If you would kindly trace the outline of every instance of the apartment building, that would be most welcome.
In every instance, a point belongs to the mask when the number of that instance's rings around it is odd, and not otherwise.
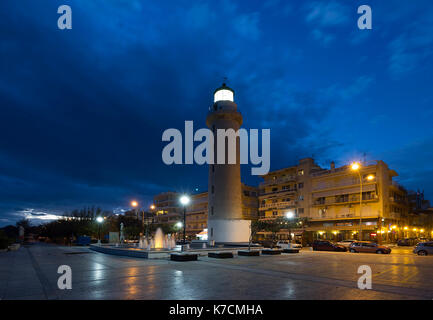
[[[272,219],[292,210],[296,217],[308,218],[308,224],[303,228],[295,231],[298,235],[303,234],[304,240],[308,242],[318,238],[337,240],[353,238],[367,240],[390,240],[396,237],[399,229],[403,228],[404,220],[409,210],[406,190],[392,180],[398,174],[389,168],[383,161],[362,164],[356,172],[348,165],[337,168],[332,162],[330,169],[321,168],[310,157],[299,161],[298,165],[270,172],[263,177],[264,181],[260,185],[259,206],[259,214],[261,219]],[[360,201],[361,185],[362,183],[362,201]],[[288,236],[283,233],[279,237]]]
[[[165,192],[154,196],[154,200],[153,204],[156,208],[152,210],[156,215],[153,223],[175,223],[179,221],[179,217],[183,214],[183,209],[180,204],[179,201],[181,194],[176,192]]]
[[[195,238],[197,234],[207,229],[208,209],[208,192],[203,192],[190,195],[191,202],[186,208],[186,233],[187,237]],[[183,207],[180,205],[179,200],[181,194],[176,192],[167,192],[156,195],[154,198],[154,203],[155,207],[154,211],[156,215],[153,223],[170,223],[183,222]],[[247,220],[257,219],[258,215],[258,189],[259,188],[242,184],[242,217]]]

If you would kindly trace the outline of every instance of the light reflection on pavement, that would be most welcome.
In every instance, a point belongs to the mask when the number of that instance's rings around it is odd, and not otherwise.
[[[16,252],[0,253],[0,298],[5,299],[429,299],[433,299],[433,256],[419,257],[412,253],[413,247],[393,247],[391,255],[331,252],[313,252],[306,248],[298,254],[290,254],[278,256],[238,257],[231,259],[214,259],[201,256],[197,262],[175,262],[165,259],[151,260],[114,256],[94,252],[82,247],[62,247],[51,245],[35,245],[28,248],[22,248]],[[58,290],[57,285],[57,267],[62,264],[68,265],[72,268],[73,290]],[[358,270],[359,265],[368,265],[372,268],[373,282],[373,290],[361,290],[357,288]],[[67,252],[88,252],[85,254],[64,254]]]

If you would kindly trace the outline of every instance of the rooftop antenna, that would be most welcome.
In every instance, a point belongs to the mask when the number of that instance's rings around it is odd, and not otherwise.
[[[223,85],[226,85],[228,79],[225,75],[223,78]]]
[[[363,155],[363,162],[365,166],[366,163],[366,152],[364,152]]]

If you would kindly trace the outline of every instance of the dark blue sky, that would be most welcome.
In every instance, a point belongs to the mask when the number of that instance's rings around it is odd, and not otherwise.
[[[1,0],[0,8],[0,225],[12,223],[17,219],[30,214],[43,216],[89,205],[99,205],[108,210],[126,208],[133,197],[147,206],[155,193],[168,190],[189,191],[196,187],[202,190],[207,188],[207,168],[195,166],[166,166],[161,162],[162,132],[168,128],[183,128],[184,120],[194,120],[195,128],[204,127],[207,110],[211,104],[213,91],[225,75],[236,92],[236,101],[244,117],[244,128],[271,128],[271,169],[293,165],[299,158],[313,155],[321,165],[326,166],[333,160],[340,166],[361,158],[364,152],[368,160],[382,159],[400,174],[399,181],[411,189],[425,189],[428,198],[433,199],[433,108],[433,5],[432,1],[354,1],[214,0],[210,1],[174,0],[170,1],[98,0]],[[373,30],[357,29],[357,7],[368,3],[373,9]],[[73,14],[73,30],[57,29],[57,7],[63,4],[71,5]],[[243,181],[257,183],[257,179],[246,176],[249,170],[243,170]]]

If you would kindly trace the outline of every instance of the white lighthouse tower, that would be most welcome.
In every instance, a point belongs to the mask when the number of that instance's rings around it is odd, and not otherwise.
[[[242,123],[242,115],[237,110],[237,106],[234,100],[234,91],[224,83],[221,87],[215,90],[214,95],[214,103],[206,119],[207,126],[211,129],[214,135],[215,142],[214,157],[214,164],[209,165],[208,206],[208,239],[213,240],[217,243],[245,243],[249,241],[250,231],[250,221],[242,219],[242,197],[240,167],[240,152],[239,138],[236,139],[236,164],[228,164],[228,149],[226,140],[225,164],[217,164],[218,157],[217,152],[218,147],[217,134],[217,129],[234,129],[236,132],[240,127]]]

